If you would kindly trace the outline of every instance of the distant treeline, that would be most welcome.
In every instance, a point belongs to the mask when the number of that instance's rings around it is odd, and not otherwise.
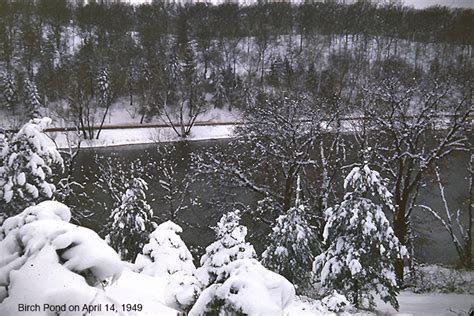
[[[2,75],[3,103],[8,102],[11,109],[24,98],[26,82],[30,86],[29,91],[37,89],[44,102],[62,99],[76,104],[94,100],[98,92],[97,75],[104,70],[110,78],[113,97],[130,95],[130,103],[138,102],[144,112],[150,112],[160,104],[168,104],[178,96],[156,95],[167,89],[179,90],[175,82],[185,82],[186,100],[190,105],[194,97],[210,94],[215,96],[214,105],[236,105],[244,99],[242,92],[246,87],[263,86],[330,94],[346,91],[370,72],[374,71],[373,66],[389,60],[389,67],[395,67],[411,76],[427,70],[438,72],[445,67],[451,74],[469,71],[474,39],[474,11],[466,9],[451,9],[439,6],[421,10],[395,5],[379,6],[363,0],[347,6],[336,2],[294,5],[287,3],[260,3],[249,6],[234,4],[211,5],[202,3],[182,5],[158,2],[136,6],[122,3],[92,3],[85,5],[73,5],[67,0],[12,1],[0,0],[0,71]]]
[[[343,35],[347,34],[382,35],[424,42],[444,42],[460,44],[474,44],[474,11],[470,9],[451,9],[446,7],[436,6],[421,10],[399,5],[375,5],[366,0],[347,5],[335,2],[311,3],[296,5],[284,2],[268,3],[261,3],[249,6],[240,6],[234,3],[221,4],[217,6],[203,3],[181,5],[174,3],[156,1],[151,4],[143,4],[136,6],[124,3],[92,3],[85,5],[73,5],[67,0],[43,0],[37,1],[25,0],[11,1],[1,0],[0,5],[2,33],[6,34],[13,20],[31,19],[32,26],[50,25],[54,30],[69,25],[72,21],[82,28],[96,28],[98,32],[114,34],[133,30],[139,32],[152,31],[158,33],[176,34],[179,13],[186,12],[192,26],[192,34],[198,38],[204,31],[210,37],[236,37],[254,36],[265,30],[273,35],[293,33],[304,34],[325,34]]]

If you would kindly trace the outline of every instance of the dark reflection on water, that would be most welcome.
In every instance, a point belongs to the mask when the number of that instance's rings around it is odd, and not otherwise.
[[[229,189],[201,181],[197,181],[191,185],[190,195],[200,203],[182,212],[179,223],[184,229],[182,237],[189,247],[205,247],[215,239],[211,227],[215,224],[223,211],[221,207],[212,202],[215,197],[224,198],[228,201],[240,201],[250,203],[256,202],[257,196],[245,190],[237,188]],[[159,164],[162,159],[156,149],[158,144],[148,144],[92,149],[83,149],[78,158],[74,178],[85,185],[87,193],[93,200],[94,215],[92,220],[82,222],[82,224],[100,232],[109,214],[112,201],[94,185],[98,171],[94,158],[96,154],[107,156],[116,156],[127,164],[133,161],[140,160],[145,164]],[[457,262],[457,255],[449,235],[433,217],[425,212],[419,211],[414,211],[412,220],[414,231],[417,236],[415,244],[416,257],[421,261],[453,264]],[[468,157],[467,153],[454,153],[450,158],[445,160],[442,166],[442,177],[446,184],[446,191],[448,202],[453,209],[461,209],[466,219],[469,195],[469,180],[467,171]],[[210,140],[184,143],[173,143],[176,149],[176,159],[178,163],[178,176],[183,176],[190,167],[191,154],[200,151],[204,152],[214,145],[232,155],[232,148],[229,148],[229,140]],[[149,185],[147,193],[147,199],[156,214],[165,219],[164,213],[166,209],[163,199],[164,191],[158,183],[159,176],[152,171],[154,166],[150,165],[151,180],[145,177]],[[419,203],[428,205],[433,208],[443,208],[437,184],[430,180],[421,190],[419,196]],[[261,249],[262,239],[250,240],[256,244],[257,251]],[[254,226],[252,222],[246,222],[251,236]],[[104,203],[108,208],[96,205]]]

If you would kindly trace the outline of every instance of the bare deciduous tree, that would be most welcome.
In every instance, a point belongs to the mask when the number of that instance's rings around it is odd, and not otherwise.
[[[403,245],[409,245],[411,241],[410,217],[416,205],[419,189],[424,180],[428,170],[439,161],[461,147],[466,140],[466,136],[462,132],[463,128],[468,124],[471,111],[467,97],[463,93],[453,82],[430,79],[403,78],[392,74],[379,82],[372,85],[367,92],[371,95],[367,100],[371,111],[367,112],[373,125],[373,130],[370,143],[375,143],[374,153],[384,172],[390,176],[394,185],[393,189],[395,209],[393,219],[395,233]],[[399,282],[403,282],[403,261],[399,260],[396,263],[396,271]]]

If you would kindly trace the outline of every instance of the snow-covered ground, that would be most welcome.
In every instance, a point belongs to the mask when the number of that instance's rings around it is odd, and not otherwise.
[[[394,315],[431,315],[470,315],[469,310],[474,310],[474,295],[446,293],[429,293],[417,294],[410,291],[403,291],[397,296],[400,304],[400,309],[398,313],[393,309],[393,307],[379,300],[377,302],[377,309],[380,313]]]
[[[457,315],[472,315],[468,312],[474,309],[474,295],[462,294],[451,294],[431,293],[417,294],[410,291],[403,291],[398,296],[400,307],[398,312],[389,304],[384,303],[381,299],[376,300],[377,305],[375,314],[380,315],[412,315],[416,316]],[[297,297],[293,303],[285,310],[287,316],[294,316],[328,315],[321,311],[321,305],[319,301],[311,301],[305,298]],[[340,315],[369,315],[373,313],[357,311],[350,312],[341,313]]]
[[[143,128],[109,129],[102,130],[99,139],[90,140],[86,140],[81,143],[81,147],[99,147],[141,144],[175,141],[181,140],[171,127],[141,127]],[[201,125],[192,127],[191,135],[186,139],[193,140],[219,139],[232,137],[234,125]],[[68,137],[73,148],[77,142],[77,134],[74,132],[49,132],[50,137],[53,139],[59,148],[64,148],[68,147]]]
[[[81,147],[102,147],[177,141],[180,139],[171,127],[156,127],[156,125],[168,125],[159,116],[141,124],[141,117],[138,113],[138,106],[130,106],[128,98],[120,98],[111,106],[103,126],[117,128],[108,128],[101,131],[99,139],[81,141]],[[237,109],[230,110],[218,108],[212,108],[200,115],[197,120],[197,125],[191,129],[191,135],[186,139],[193,140],[221,139],[233,136],[233,124],[241,121],[241,112]],[[71,124],[74,120],[70,115],[67,105],[63,102],[54,102],[47,108],[42,108],[42,114],[53,119],[49,128],[74,128]],[[74,130],[67,132],[48,132],[48,134],[60,148],[73,147],[77,145],[78,135]],[[4,113],[0,117],[0,125],[4,128],[18,128],[22,125],[20,117]],[[104,109],[98,108],[94,113],[94,126],[99,126],[101,121]]]
[[[139,125],[142,118],[139,113],[139,106],[136,104],[130,105],[128,97],[120,97],[111,106],[106,117],[105,125]],[[57,101],[59,102],[50,103],[48,108],[42,108],[42,114],[53,119],[53,127],[71,127],[71,122],[74,122],[74,117],[72,117],[67,103],[63,101]],[[239,121],[242,113],[237,109],[230,110],[223,108],[211,108],[199,115],[197,121],[203,123],[226,123]],[[94,108],[93,111],[94,121],[99,124],[106,108]],[[148,121],[143,122],[146,124],[149,123],[153,124],[164,123],[164,121],[159,117],[156,116]]]
[[[81,143],[81,147],[101,147],[176,141],[180,139],[171,127],[156,127],[156,125],[168,125],[159,116],[140,124],[141,118],[136,105],[130,106],[128,98],[123,97],[118,99],[111,107],[104,122],[104,126],[118,128],[103,129],[98,140],[86,140]],[[231,137],[233,133],[233,123],[239,122],[241,118],[241,112],[237,109],[230,110],[218,108],[212,108],[199,116],[196,122],[198,124],[192,128],[189,140],[219,139]],[[42,115],[52,118],[52,123],[48,128],[73,128],[74,119],[71,115],[66,102],[56,102],[50,104],[48,108],[41,108]],[[23,113],[12,114],[0,109],[0,127],[6,129],[19,129],[24,123]],[[76,131],[68,132],[48,132],[49,136],[55,141],[58,147],[63,148],[69,147],[68,143],[74,147],[77,143],[78,137]],[[99,127],[104,109],[99,108],[94,111],[93,117],[94,125]]]

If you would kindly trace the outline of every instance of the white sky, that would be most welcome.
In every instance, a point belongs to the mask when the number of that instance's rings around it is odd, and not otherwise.
[[[474,8],[474,0],[404,0],[405,5],[412,6],[416,8],[423,8],[436,5],[440,5],[452,7]]]
[[[430,6],[439,5],[451,7],[457,7],[470,8],[474,9],[474,0],[403,0],[404,4],[408,6],[412,6],[416,8],[425,8]],[[128,0],[128,2],[138,4],[138,3],[151,2],[151,0]],[[219,3],[223,1],[219,0],[210,0],[211,2],[215,2]],[[246,2],[252,2],[252,0],[247,0]],[[245,0],[240,1],[245,2]]]

